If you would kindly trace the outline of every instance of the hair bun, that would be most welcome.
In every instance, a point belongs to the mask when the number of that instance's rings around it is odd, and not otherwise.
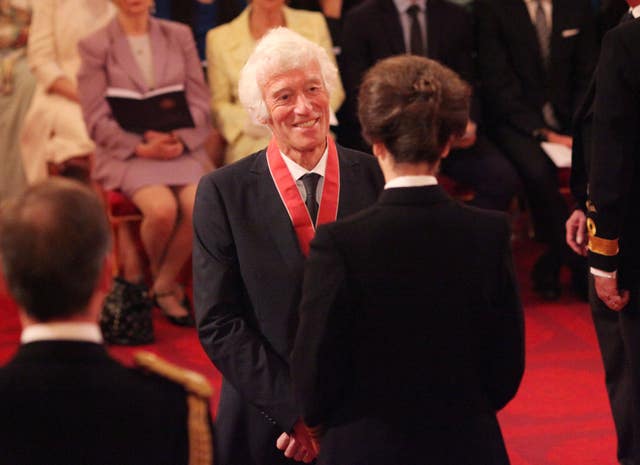
[[[419,100],[427,101],[431,99],[436,97],[438,93],[438,86],[434,80],[426,76],[422,76],[416,80],[413,84],[414,97],[414,101]]]

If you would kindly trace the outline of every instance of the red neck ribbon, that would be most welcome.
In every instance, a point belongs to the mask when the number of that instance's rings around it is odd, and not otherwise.
[[[283,203],[287,210],[299,242],[300,248],[304,256],[308,256],[310,246],[309,245],[315,234],[315,229],[303,199],[289,170],[280,153],[276,140],[273,137],[267,149],[267,160],[270,173]],[[340,186],[340,179],[338,157],[335,143],[332,138],[328,136],[327,140],[328,148],[328,156],[324,179],[324,184],[318,212],[317,225],[333,222],[337,217]]]

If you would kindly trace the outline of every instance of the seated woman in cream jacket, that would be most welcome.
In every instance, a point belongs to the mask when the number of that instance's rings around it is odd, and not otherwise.
[[[78,40],[107,23],[116,10],[109,0],[38,0],[33,2],[33,15],[28,46],[28,63],[37,80],[35,93],[23,125],[20,144],[27,181],[33,183],[46,177],[48,161],[62,169],[74,166],[73,162],[92,154],[94,145],[87,133],[78,101],[76,75],[80,66],[80,58],[77,48]],[[88,164],[82,163],[87,171],[82,175],[88,177]]]
[[[19,194],[25,186],[26,181],[24,174],[23,163],[19,146],[19,135],[26,112],[29,107],[35,86],[35,80],[28,68],[26,60],[26,46],[31,15],[31,0],[0,0],[0,109],[0,167],[0,204],[5,200]]]
[[[285,6],[283,0],[253,0],[247,8],[233,21],[215,28],[208,32],[206,43],[209,82],[212,96],[212,109],[216,125],[227,142],[225,157],[225,163],[230,163],[266,147],[270,139],[270,132],[266,127],[254,125],[238,99],[238,82],[240,72],[258,40],[270,29],[283,25],[325,48],[335,62],[330,35],[324,18],[321,13],[292,9]],[[341,82],[331,96],[331,108],[335,112],[344,100],[345,94]]]

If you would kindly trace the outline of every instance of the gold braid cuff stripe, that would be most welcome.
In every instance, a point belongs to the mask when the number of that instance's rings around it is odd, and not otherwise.
[[[618,254],[619,250],[618,239],[606,239],[590,236],[588,244],[588,249],[592,252],[600,255],[609,256],[614,256]]]

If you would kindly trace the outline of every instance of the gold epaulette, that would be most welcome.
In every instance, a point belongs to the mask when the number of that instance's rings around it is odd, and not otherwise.
[[[137,365],[150,371],[173,381],[184,386],[187,391],[202,397],[209,398],[213,392],[211,386],[204,376],[194,371],[189,370],[169,362],[153,353],[143,351],[134,353],[134,359]]]
[[[134,354],[134,359],[137,366],[171,380],[183,386],[187,393],[189,450],[189,465],[211,465],[213,461],[213,444],[208,411],[209,405],[208,401],[213,392],[210,384],[205,377],[196,372],[182,368],[163,359],[152,353],[142,351]]]

